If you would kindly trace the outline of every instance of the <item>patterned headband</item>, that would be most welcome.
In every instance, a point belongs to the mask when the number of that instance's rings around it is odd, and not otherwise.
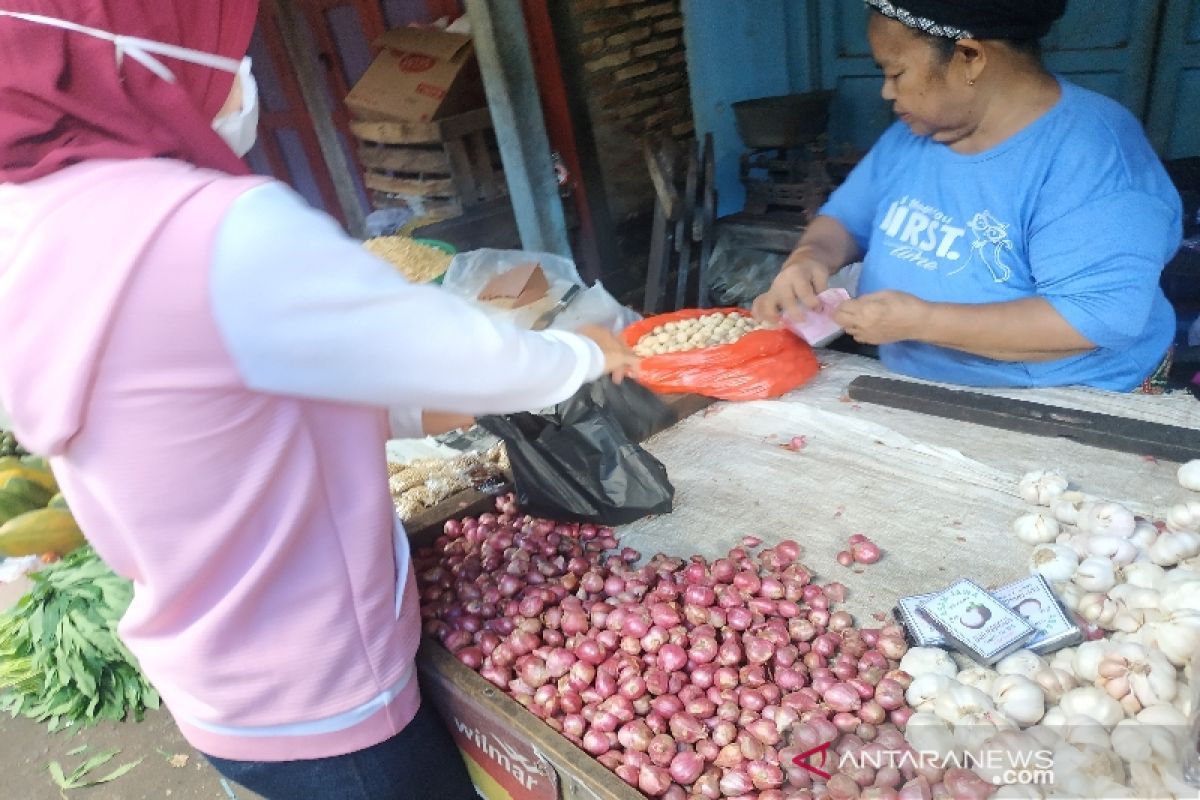
[[[888,0],[864,0],[868,5],[874,8],[887,17],[894,19],[911,28],[922,31],[930,35],[955,40],[977,38],[969,31],[938,23],[925,17],[916,16],[906,9],[897,6]]]

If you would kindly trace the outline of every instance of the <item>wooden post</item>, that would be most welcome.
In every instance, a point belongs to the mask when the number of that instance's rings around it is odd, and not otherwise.
[[[365,215],[357,186],[353,178],[355,167],[344,148],[334,121],[333,111],[328,98],[326,82],[320,70],[316,52],[292,0],[272,0],[282,36],[327,167],[332,179],[338,200],[351,235],[361,238],[365,231]]]
[[[568,258],[572,256],[543,116],[537,92],[537,86],[521,4],[510,0],[467,0],[466,4],[477,54],[522,245],[527,250],[554,253]]]

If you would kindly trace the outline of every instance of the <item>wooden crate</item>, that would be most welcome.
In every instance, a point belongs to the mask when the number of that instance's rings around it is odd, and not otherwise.
[[[437,642],[426,637],[417,658],[424,695],[434,702],[463,753],[476,785],[488,800],[644,800],[644,796],[488,681],[461,663]],[[473,491],[462,491],[405,523],[413,549],[428,546],[443,532],[444,521],[494,510],[495,498]],[[715,401],[694,395],[675,395],[664,398],[681,419],[707,407]]]
[[[432,122],[351,122],[351,130],[357,141],[359,159],[364,168],[364,182],[376,209],[421,203],[427,215],[456,216],[474,207],[504,195],[507,188],[499,162],[489,111],[485,108]]]

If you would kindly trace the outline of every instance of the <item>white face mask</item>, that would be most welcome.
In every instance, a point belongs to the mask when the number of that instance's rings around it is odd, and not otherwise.
[[[119,70],[126,55],[134,60],[167,82],[175,82],[175,77],[169,68],[152,54],[157,54],[234,73],[241,82],[243,94],[242,110],[212,121],[213,128],[239,157],[246,155],[253,146],[256,138],[259,113],[259,101],[256,83],[251,72],[251,62],[249,57],[239,61],[214,54],[142,38],[123,35],[48,16],[0,10],[0,16],[63,29],[114,42],[116,66]]]
[[[240,82],[242,90],[242,105],[240,110],[217,118],[212,122],[212,127],[239,157],[244,157],[253,147],[256,141],[259,116],[259,98],[257,86],[251,70],[251,60],[248,56],[242,62],[234,80]]]

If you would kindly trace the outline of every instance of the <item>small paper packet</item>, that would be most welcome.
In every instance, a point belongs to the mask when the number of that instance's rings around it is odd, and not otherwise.
[[[950,645],[978,662],[989,666],[1026,644],[1036,633],[1036,629],[1022,617],[972,581],[960,579],[919,607],[920,613],[945,636]]]

